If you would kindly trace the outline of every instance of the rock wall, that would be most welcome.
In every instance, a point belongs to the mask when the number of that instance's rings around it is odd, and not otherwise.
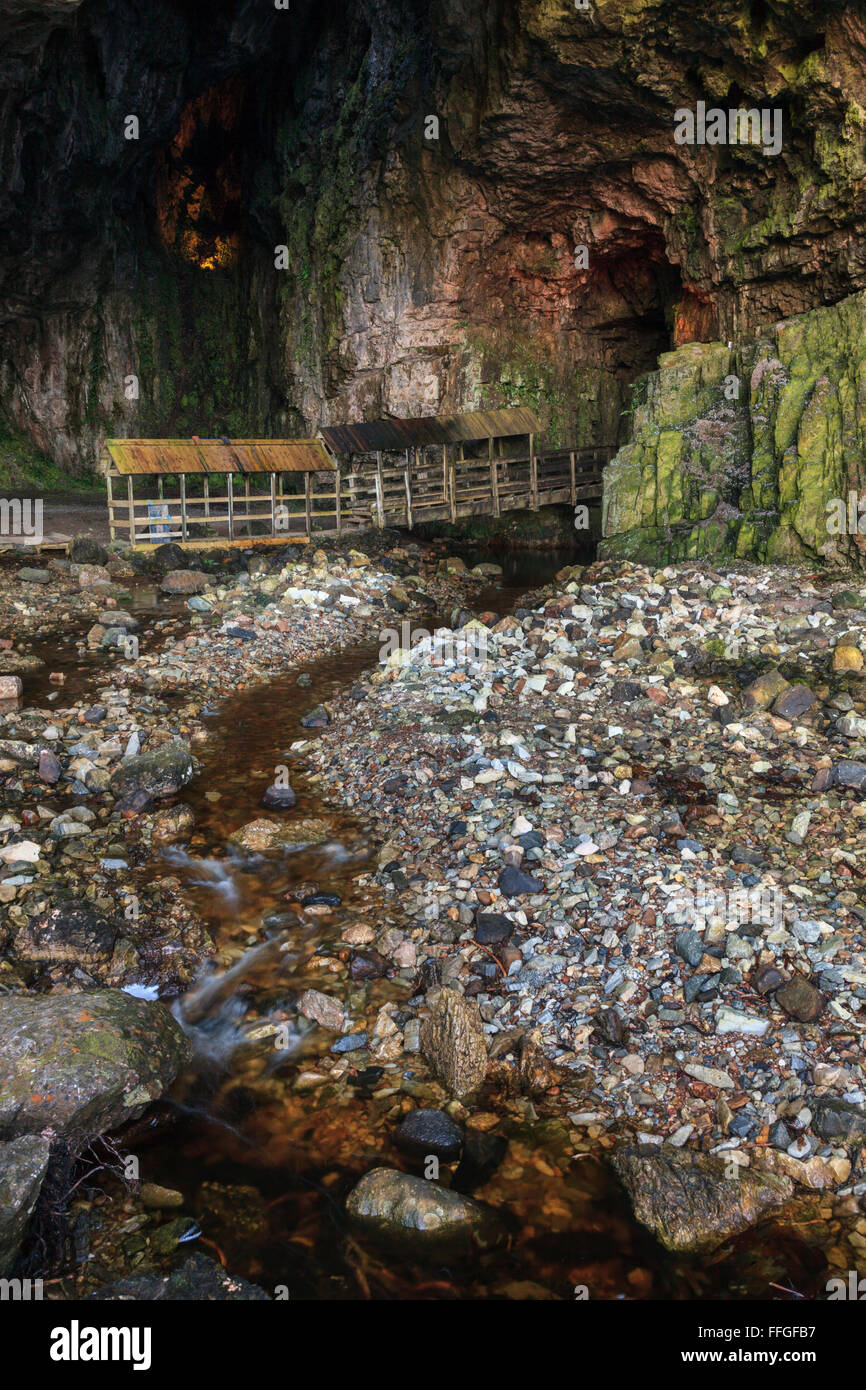
[[[765,328],[753,343],[732,350],[724,343],[690,344],[661,357],[658,369],[636,385],[632,437],[606,469],[603,514],[604,555],[676,559],[709,556],[866,565],[866,519],[850,499],[866,493],[866,293],[860,292],[833,306],[814,310]]]
[[[0,413],[73,473],[91,468],[105,433],[295,433],[356,417],[524,403],[540,410],[550,442],[615,443],[623,437],[630,384],[654,367],[660,353],[694,339],[750,340],[760,325],[836,301],[866,286],[864,122],[866,118],[866,25],[863,4],[832,0],[723,0],[699,15],[690,0],[596,0],[583,11],[570,0],[296,0],[286,12],[255,0],[216,0],[204,7],[173,0],[135,0],[120,19],[112,0],[15,0],[0,18]],[[783,123],[782,150],[773,158],[755,147],[676,144],[675,112],[703,101],[778,109]],[[138,138],[126,139],[128,116],[139,118]],[[275,267],[276,246],[287,247],[284,268]],[[138,377],[139,397],[127,395],[129,375]]]

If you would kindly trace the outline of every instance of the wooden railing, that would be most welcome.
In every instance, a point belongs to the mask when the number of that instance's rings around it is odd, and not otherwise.
[[[111,538],[123,532],[132,544],[158,544],[170,540],[182,541],[240,539],[307,540],[318,534],[340,534],[344,531],[389,526],[412,528],[420,522],[488,514],[498,516],[507,511],[601,498],[602,469],[615,451],[612,447],[597,447],[504,457],[466,458],[447,445],[437,457],[428,450],[410,450],[401,464],[386,463],[381,453],[370,467],[299,475],[259,475],[259,487],[240,475],[216,475],[194,484],[182,476],[172,482],[170,498],[161,484],[157,496],[137,496],[144,486],[152,494],[156,480],[107,475]],[[300,481],[303,491],[286,491],[288,477],[296,488]],[[201,487],[201,493],[190,494],[190,486]]]

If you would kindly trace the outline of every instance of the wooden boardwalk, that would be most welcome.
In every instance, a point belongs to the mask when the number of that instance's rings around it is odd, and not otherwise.
[[[377,454],[374,467],[322,476],[311,475],[304,498],[286,496],[283,500],[288,510],[288,534],[339,534],[348,530],[391,527],[412,529],[421,522],[450,521],[481,515],[499,516],[513,510],[535,510],[548,505],[598,502],[602,496],[602,471],[616,449],[602,446],[507,457],[428,459],[420,449],[410,450],[404,464],[387,464],[382,454]]]

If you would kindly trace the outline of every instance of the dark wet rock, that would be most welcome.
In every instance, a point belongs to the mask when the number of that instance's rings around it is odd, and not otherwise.
[[[124,760],[112,775],[110,783],[111,789],[116,798],[124,800],[137,795],[153,800],[176,794],[193,777],[194,765],[188,746],[180,740],[175,739],[152,751]]]
[[[817,698],[808,686],[804,684],[798,684],[792,686],[775,700],[772,706],[772,712],[779,717],[788,720],[793,720],[799,718],[809,710],[816,702]]]
[[[698,966],[704,954],[705,948],[703,939],[697,931],[690,929],[680,931],[676,934],[674,943],[676,954],[693,968]]]
[[[266,809],[279,810],[285,810],[293,808],[297,801],[296,792],[288,785],[271,784],[265,791],[259,804]]]
[[[41,1132],[48,1127],[68,1137],[73,1148],[136,1117],[169,1086],[190,1052],[186,1036],[166,1008],[114,989],[65,994],[37,995],[14,992],[0,998],[0,1033],[4,1042],[0,1058],[0,1139]]]
[[[824,995],[800,975],[796,974],[777,991],[775,997],[775,1002],[791,1017],[801,1022],[807,1023],[816,1021],[820,1016],[826,1004]]]
[[[417,1158],[423,1158],[430,1155],[448,1163],[460,1158],[464,1145],[463,1129],[444,1111],[433,1109],[415,1109],[404,1118],[394,1136],[395,1145],[403,1152]]]
[[[643,690],[638,683],[626,680],[612,682],[610,696],[613,705],[628,704],[640,698]]]
[[[43,1135],[27,1134],[0,1145],[0,1276],[6,1276],[13,1266],[31,1215],[35,1206],[49,1162],[50,1140]]]
[[[449,989],[443,989],[432,1002],[430,1017],[424,1020],[420,1034],[422,1050],[434,1072],[454,1095],[460,1097],[480,1087],[486,1074],[488,1061],[486,1038],[477,1004]]]
[[[764,857],[761,852],[749,846],[743,845],[736,845],[732,847],[730,857],[733,864],[745,864],[757,867],[763,867],[765,862]]]
[[[822,1098],[810,1102],[813,1115],[812,1130],[830,1143],[854,1143],[860,1145],[866,1144],[866,1110],[841,1100]]]
[[[91,537],[76,537],[71,543],[68,550],[69,560],[74,564],[86,564],[104,566],[108,564],[110,558],[109,553],[104,546]]]
[[[479,944],[490,946],[498,945],[507,941],[510,937],[514,928],[514,923],[503,914],[491,913],[479,913],[476,918],[475,927],[475,936]]]
[[[830,779],[832,784],[857,790],[866,790],[866,763],[844,759],[834,765]]]
[[[736,1180],[726,1176],[728,1166],[723,1158],[703,1153],[684,1152],[667,1145],[647,1151],[627,1143],[616,1150],[611,1163],[627,1190],[635,1215],[668,1250],[689,1254],[712,1250],[727,1239],[749,1228],[768,1212],[784,1204],[794,1189],[790,1180],[748,1168],[739,1168]]]
[[[162,592],[174,595],[188,595],[201,593],[211,585],[211,579],[201,571],[178,569],[170,572],[163,577],[160,586]]]
[[[326,892],[315,892],[304,895],[301,899],[302,905],[306,907],[311,906],[323,906],[336,907],[341,905],[342,899],[339,894]]]
[[[346,1210],[351,1222],[362,1232],[403,1246],[440,1251],[468,1251],[476,1246],[493,1244],[499,1234],[498,1223],[493,1213],[479,1204],[431,1180],[412,1176],[392,1169],[378,1168],[366,1174],[348,1195]]]
[[[502,871],[499,877],[498,886],[501,893],[508,898],[544,892],[544,886],[541,881],[512,865],[507,865]]]
[[[39,754],[38,775],[43,782],[52,786],[58,782],[62,774],[62,766],[54,753],[46,749],[42,749]]]
[[[14,947],[17,955],[24,960],[35,962],[79,964],[89,970],[107,962],[111,957],[120,931],[117,925],[94,912],[87,902],[71,902],[58,905],[43,914],[31,918],[14,934]]]
[[[318,729],[326,727],[330,722],[329,715],[323,706],[319,705],[301,718],[300,723],[302,727],[307,728]]]
[[[90,1295],[88,1301],[128,1301],[132,1302],[179,1301],[270,1301],[270,1295],[262,1288],[228,1272],[214,1261],[199,1252],[194,1252],[169,1274],[163,1275],[153,1271],[145,1271],[133,1274],[107,1285]]]
[[[188,557],[182,548],[175,543],[169,542],[157,547],[148,558],[148,567],[157,574],[165,575],[173,571],[185,568],[189,563]]]
[[[504,1159],[508,1149],[508,1139],[503,1135],[470,1128],[465,1133],[463,1155],[451,1182],[453,1190],[467,1193],[489,1181]]]
[[[107,716],[107,708],[103,705],[95,705],[84,711],[83,718],[86,723],[93,724],[97,724],[103,722]]]
[[[370,947],[366,949],[353,952],[349,968],[349,974],[353,980],[366,981],[384,977],[388,973],[389,963],[380,953]]]
[[[224,630],[226,636],[247,641],[251,641],[256,639],[258,634],[253,626],[246,626],[232,625],[226,627]]]
[[[607,1044],[616,1047],[621,1046],[625,1037],[625,1031],[622,1019],[618,1012],[611,1007],[598,1012],[593,1021],[596,1030]]]
[[[767,965],[760,968],[751,979],[752,987],[760,995],[767,995],[784,983],[784,976],[775,966]]]
[[[772,1146],[783,1151],[786,1150],[791,1142],[791,1133],[780,1119],[771,1128],[769,1134],[769,1141]]]

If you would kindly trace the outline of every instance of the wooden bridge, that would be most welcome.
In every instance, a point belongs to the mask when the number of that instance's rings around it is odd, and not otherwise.
[[[424,521],[450,521],[559,504],[589,503],[601,499],[603,469],[615,451],[613,445],[538,451],[535,442],[540,426],[534,414],[523,407],[458,415],[384,420],[323,428],[317,440],[114,439],[106,441],[104,461],[111,537],[125,536],[133,546],[152,546],[172,539],[197,546],[226,544],[277,544],[375,527],[413,528]]]
[[[419,449],[412,449],[402,465],[386,464],[377,452],[375,466],[365,471],[337,472],[337,484],[341,492],[340,509],[344,525],[409,528],[426,521],[452,521],[479,515],[498,516],[512,510],[535,510],[547,505],[599,501],[602,494],[602,471],[615,449],[599,447],[483,458],[466,458],[461,449],[456,457],[431,460]],[[335,523],[333,510],[321,510],[322,494],[314,491],[310,522]],[[335,495],[329,489],[328,500],[335,506]]]

